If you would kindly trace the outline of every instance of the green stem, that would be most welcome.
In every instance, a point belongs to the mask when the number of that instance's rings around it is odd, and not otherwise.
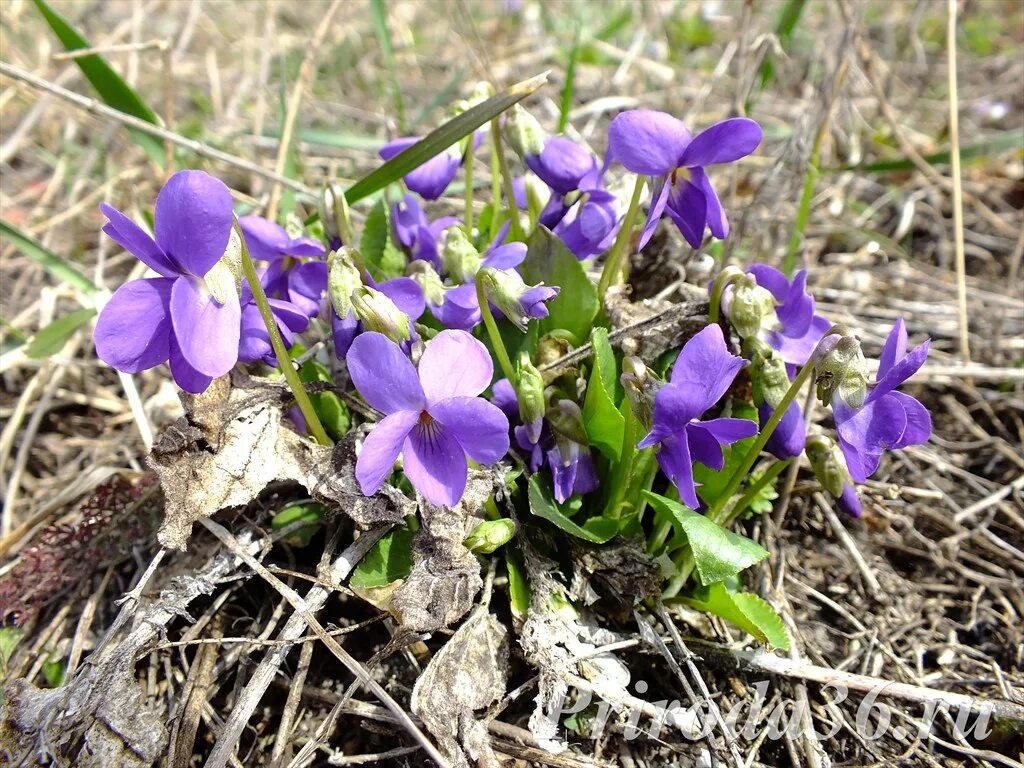
[[[242,269],[267,330],[273,350],[278,362],[278,366],[293,393],[311,434],[318,443],[330,446],[332,442],[326,433],[314,409],[311,401],[291,361],[269,304],[266,294],[260,281],[240,227],[236,218],[234,228],[241,244],[241,253]]]
[[[473,165],[474,155],[473,151],[474,147],[473,136],[469,137],[464,163],[465,171],[464,210],[465,230],[471,241],[473,237],[473,221],[474,217],[473,210]]]
[[[499,166],[511,221],[511,241],[520,241],[524,240],[519,218],[519,213],[515,198],[513,180],[506,156],[505,156],[500,133],[500,127],[497,117],[491,123],[492,150],[497,156]]]
[[[598,284],[598,296],[603,299],[605,293],[613,281],[617,281],[624,271],[623,255],[631,238],[632,232],[638,212],[644,185],[644,176],[638,175],[636,179],[632,196],[620,230],[612,247],[607,256]]]
[[[798,393],[814,371],[813,359],[804,365],[776,408],[771,417],[756,437],[743,460],[730,478],[725,488],[705,515],[717,523],[725,506],[737,490]]]
[[[477,275],[476,284],[476,291],[482,318],[493,347],[494,352],[498,359],[501,368],[505,376],[514,388],[518,390],[518,383],[514,367],[503,342],[495,320],[490,310],[489,305],[483,286],[482,279]]]
[[[743,271],[733,267],[727,267],[721,271],[718,277],[715,281],[710,299],[708,315],[709,323],[714,324],[718,322],[722,297],[727,286],[744,275]]]
[[[624,428],[619,460],[615,465],[612,476],[610,495],[604,513],[605,517],[617,517],[619,507],[623,501],[629,479],[633,461],[637,453],[635,432],[636,420],[632,408],[625,400]]]
[[[760,492],[770,483],[787,467],[792,463],[792,459],[774,461],[771,465],[754,483],[749,486],[744,494],[730,509],[721,522],[722,526],[728,528],[749,506]]]
[[[501,208],[501,171],[498,150],[492,148],[491,157],[491,195],[492,199],[491,206],[492,210],[490,222],[490,241],[495,238],[500,228],[498,211],[499,212]]]

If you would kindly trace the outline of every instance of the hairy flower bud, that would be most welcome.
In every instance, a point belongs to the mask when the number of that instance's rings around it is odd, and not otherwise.
[[[422,259],[415,259],[409,264],[408,274],[421,288],[428,303],[435,306],[440,306],[444,301],[446,289],[441,278],[430,262]]]
[[[439,249],[443,266],[446,272],[463,282],[472,282],[480,268],[482,259],[480,253],[473,245],[463,228],[456,224],[445,229],[442,235]]]
[[[517,103],[512,107],[504,123],[504,138],[509,145],[521,158],[530,155],[538,155],[544,150],[545,133],[539,121]]]
[[[542,374],[533,364],[527,352],[522,352],[519,359],[516,391],[518,402],[520,418],[531,442],[536,444],[540,439],[542,421],[546,411],[544,390],[545,384]]]
[[[549,423],[557,435],[582,445],[588,445],[589,441],[584,425],[582,412],[578,404],[568,399],[560,399],[556,406],[548,410],[547,417]]]
[[[823,488],[835,497],[841,495],[843,486],[851,482],[845,461],[839,448],[832,440],[823,435],[815,435],[808,438],[806,444],[806,455],[816,478]]]
[[[635,416],[645,431],[650,432],[653,419],[653,411],[655,395],[663,384],[657,379],[640,358],[633,356],[623,358],[620,380]]]
[[[544,302],[556,296],[559,292],[559,288],[546,286],[542,283],[535,286],[528,286],[516,270],[501,270],[485,266],[478,273],[488,299],[504,314],[506,318],[525,333],[529,319],[538,319],[548,316],[548,311]]]
[[[343,190],[337,182],[330,182],[324,189],[321,195],[319,203],[319,213],[326,237],[332,249],[336,249],[343,244],[341,233],[347,229],[347,223],[349,219],[347,201]]]
[[[744,275],[726,289],[723,299],[723,310],[738,334],[743,338],[756,337],[762,330],[770,330],[777,326],[776,303],[772,294],[766,289],[758,284],[753,275]]]
[[[502,518],[497,520],[488,520],[481,523],[475,528],[463,542],[465,547],[474,553],[483,554],[490,554],[511,540],[517,529],[514,521]]]
[[[353,292],[351,299],[353,311],[366,330],[382,333],[396,343],[411,339],[409,317],[397,307],[391,299],[383,293],[367,286],[360,286]]]
[[[765,343],[755,341],[750,372],[752,382],[754,386],[755,398],[758,403],[766,403],[773,409],[779,405],[791,385],[786,365],[782,357]]]
[[[328,291],[335,314],[340,318],[346,318],[352,310],[352,295],[363,284],[359,270],[355,263],[359,258],[358,253],[354,248],[343,246],[336,251],[332,251],[328,256]]]
[[[817,396],[823,404],[830,404],[836,396],[852,408],[860,408],[863,404],[867,393],[868,373],[867,365],[859,341],[846,329],[837,325],[820,342],[815,352],[815,367]]]

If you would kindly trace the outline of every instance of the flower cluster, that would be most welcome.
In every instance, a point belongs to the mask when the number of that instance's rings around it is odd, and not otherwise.
[[[104,204],[105,232],[156,273],[121,285],[101,311],[94,335],[98,356],[120,371],[133,374],[167,362],[180,388],[197,394],[238,364],[278,366],[292,374],[291,351],[298,345],[328,375],[326,363],[341,371],[334,383],[352,387],[367,416],[355,471],[361,490],[371,496],[391,479],[408,481],[427,504],[456,506],[464,494],[471,465],[516,464],[549,499],[565,530],[641,527],[645,493],[673,486],[680,502],[719,521],[735,499],[719,496],[739,490],[761,448],[783,462],[805,454],[824,487],[855,515],[861,511],[855,488],[877,470],[883,452],[927,441],[932,427],[923,404],[896,389],[924,364],[928,342],[907,351],[907,329],[899,320],[884,346],[873,386],[857,339],[819,315],[803,270],[791,277],[764,263],[723,270],[711,288],[711,322],[682,345],[665,381],[666,362],[621,357],[607,340],[609,327],[589,271],[633,241],[642,250],[665,215],[693,248],[729,235],[728,218],[707,169],[740,160],[759,148],[763,131],[748,117],[724,120],[695,135],[672,115],[643,109],[622,112],[611,123],[603,159],[574,137],[548,134],[517,105],[490,138],[494,167],[504,175],[477,222],[471,184],[457,207],[443,201],[460,171],[470,177],[483,134],[470,135],[404,175],[404,192],[378,202],[357,247],[341,193],[330,187],[319,215],[280,224],[253,214],[237,217],[226,185],[199,170],[174,174],[157,196],[151,236],[122,213]],[[797,394],[813,373],[819,396],[832,410],[835,431],[808,424]],[[379,151],[386,162],[418,143],[413,137],[393,140]],[[564,245],[531,257],[533,234]],[[646,221],[631,233],[646,186],[651,188]],[[621,194],[623,169],[636,175],[631,200]],[[506,147],[521,160],[519,176],[511,176]],[[315,408],[295,420],[305,426],[318,418]],[[723,482],[700,486],[709,472],[722,474]],[[541,274],[563,285],[526,280]]]

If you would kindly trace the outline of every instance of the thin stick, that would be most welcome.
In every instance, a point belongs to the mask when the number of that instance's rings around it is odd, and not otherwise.
[[[368,672],[359,662],[346,651],[339,644],[322,626],[301,596],[273,574],[249,553],[243,549],[229,531],[214,521],[204,518],[200,522],[234,554],[285,598],[295,611],[339,661],[398,719],[398,723],[417,741],[430,759],[440,766],[447,767],[449,763],[417,726],[406,712]]]
[[[334,0],[323,17],[306,51],[290,96],[275,165],[275,173],[283,179],[303,92],[307,85],[312,82],[315,71],[314,65],[316,54],[326,35],[334,15],[341,4],[341,0]],[[272,186],[265,216],[272,220],[276,219],[277,210],[281,196],[281,183],[278,179]]]
[[[959,337],[961,358],[964,364],[970,364],[969,331],[967,308],[966,275],[963,225],[963,202],[958,120],[957,63],[956,46],[957,0],[948,0],[947,59],[950,147],[955,256],[955,264],[957,279]]]
[[[315,198],[317,194],[315,190],[299,182],[262,167],[257,164],[239,157],[210,147],[202,143],[185,137],[159,126],[107,106],[99,102],[64,88],[7,62],[0,61],[0,73],[69,102],[97,116],[112,120],[130,128],[179,145],[202,157],[231,165],[281,184],[301,193]]]

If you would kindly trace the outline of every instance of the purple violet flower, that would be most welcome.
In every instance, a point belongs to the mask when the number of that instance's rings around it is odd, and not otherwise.
[[[269,294],[278,293],[311,317],[315,317],[319,312],[323,295],[327,287],[327,266],[323,259],[325,248],[320,242],[308,237],[291,238],[284,228],[272,221],[258,216],[251,215],[240,218],[239,222],[252,258],[267,262],[268,266],[265,284]],[[302,262],[301,258],[309,258],[313,260]]]
[[[277,366],[277,359],[272,347],[267,329],[248,283],[243,283],[241,294],[241,331],[239,349],[239,361],[246,363],[262,360],[269,365]],[[286,348],[290,348],[294,342],[294,334],[304,331],[309,323],[309,316],[295,304],[285,300],[268,298],[268,302]],[[265,280],[266,269],[261,276],[261,283]]]
[[[596,175],[598,171],[597,160],[591,153],[567,137],[561,136],[553,136],[546,138],[541,154],[525,154],[523,158],[525,164],[531,170],[557,195],[562,196],[580,188],[582,180],[589,175]]]
[[[806,429],[801,407],[795,400],[792,402],[766,443],[765,449],[781,461],[798,456],[803,452],[806,442]],[[765,401],[758,406],[759,422],[761,429],[765,426],[772,416],[775,409]]]
[[[493,372],[492,360],[483,344],[463,331],[445,330],[427,342],[417,369],[396,344],[377,332],[363,333],[353,341],[347,359],[352,382],[369,405],[385,414],[368,435],[357,458],[356,476],[363,494],[372,495],[383,485],[400,453],[403,457],[403,469],[413,486],[433,505],[454,507],[461,500],[467,483],[467,457],[483,465],[498,462],[509,451],[508,420],[499,408],[478,395],[490,385]]]
[[[751,154],[761,142],[763,132],[756,122],[747,118],[732,118],[713,124],[693,138],[681,121],[663,112],[640,109],[621,113],[613,119],[608,132],[609,155],[632,172],[656,178],[652,204],[638,246],[641,250],[650,239],[660,218],[667,213],[693,248],[700,248],[707,227],[717,239],[724,239],[729,233],[728,220],[705,169],[709,165],[732,162]]]
[[[928,442],[932,431],[931,417],[927,409],[912,396],[896,391],[897,387],[911,377],[926,361],[930,340],[925,341],[907,353],[907,334],[904,322],[901,317],[896,322],[885,343],[880,358],[876,384],[869,391],[861,407],[853,408],[836,393],[832,402],[839,444],[854,482],[862,483],[876,471],[883,452]]]
[[[776,311],[779,328],[765,333],[764,340],[782,356],[783,361],[789,365],[800,366],[808,361],[817,344],[832,325],[826,318],[815,313],[815,299],[806,289],[807,271],[801,269],[790,282],[784,274],[775,268],[762,264],[753,264],[747,271],[756,278],[758,284],[770,292],[778,303]]]
[[[652,430],[638,445],[638,449],[660,444],[657,459],[663,471],[677,487],[682,501],[694,509],[699,505],[692,469],[692,461],[699,461],[712,469],[721,470],[724,465],[723,447],[757,433],[757,424],[747,419],[721,418],[701,421],[700,417],[723,397],[745,360],[728,352],[721,328],[717,325],[709,325],[689,340],[683,347],[673,367],[670,381],[655,394]]]
[[[369,286],[385,294],[404,313],[409,317],[410,331],[415,339],[415,332],[411,325],[422,316],[426,306],[423,290],[414,279],[406,277],[399,277],[377,284],[369,274],[364,274],[363,278]],[[363,329],[352,311],[346,318],[340,318],[332,309],[331,313],[332,335],[336,356],[340,359],[346,359],[352,342]]]
[[[404,179],[407,188],[427,200],[435,200],[441,196],[455,177],[464,158],[456,145],[440,153],[407,174]],[[414,136],[394,139],[386,144],[379,151],[380,157],[386,161],[391,159],[421,140],[421,137]]]
[[[117,290],[100,313],[94,333],[97,354],[104,362],[125,373],[136,373],[169,361],[173,378],[183,390],[195,393],[204,391],[212,379],[226,374],[238,361],[241,307],[234,285],[225,291],[225,280],[215,280],[216,297],[205,278],[216,268],[229,244],[233,223],[232,198],[225,184],[201,171],[189,170],[176,172],[159,192],[154,210],[155,240],[122,213],[104,203],[100,208],[108,219],[103,231],[161,276],[130,281]]]
[[[405,247],[411,259],[420,259],[430,262],[436,269],[441,270],[441,262],[437,247],[438,240],[445,229],[458,223],[458,218],[451,216],[441,217],[431,223],[416,197],[407,194],[400,203],[394,205],[392,211],[392,221],[398,241]]]
[[[515,426],[514,433],[517,444],[526,455],[531,472],[539,472],[546,462],[551,472],[554,497],[558,503],[563,503],[576,494],[583,495],[598,489],[599,482],[593,458],[588,447],[565,437],[556,437],[548,423],[543,421],[537,441],[531,440],[530,431],[526,425]]]

